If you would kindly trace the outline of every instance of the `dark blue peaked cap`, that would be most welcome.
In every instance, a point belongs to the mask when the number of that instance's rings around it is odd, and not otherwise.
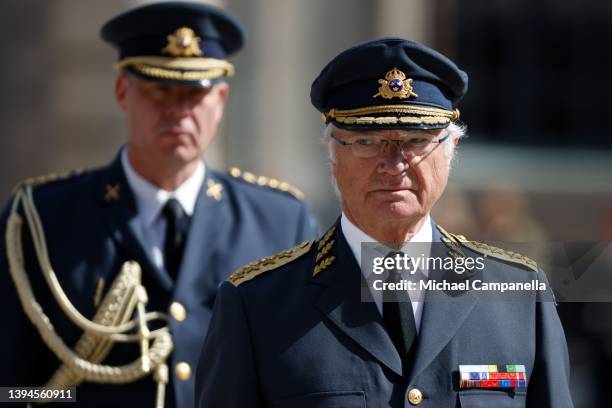
[[[468,75],[462,71],[447,57],[419,43],[399,38],[382,38],[357,45],[344,51],[329,62],[312,84],[310,97],[312,104],[321,112],[326,123],[332,122],[337,126],[349,129],[380,128],[409,128],[426,129],[447,127],[450,122],[459,119],[458,104],[467,91]]]
[[[117,66],[147,79],[176,82],[207,86],[215,79],[233,75],[234,67],[225,59],[242,48],[244,40],[244,32],[242,26],[233,16],[221,9],[209,4],[171,1],[149,4],[131,9],[109,20],[101,29],[101,37],[119,50]]]

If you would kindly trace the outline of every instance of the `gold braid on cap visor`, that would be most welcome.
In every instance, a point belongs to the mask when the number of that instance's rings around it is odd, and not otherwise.
[[[131,68],[137,72],[145,75],[157,78],[177,80],[198,80],[213,79],[225,76],[230,77],[234,75],[234,66],[230,63],[224,60],[209,58],[176,58],[154,57],[131,57],[122,60],[114,65],[116,69]]]
[[[333,120],[339,123],[360,125],[377,124],[385,125],[390,124],[445,124],[460,118],[460,113],[458,109],[451,111],[435,108],[430,108],[413,105],[379,105],[367,107],[345,110],[332,109],[327,113],[322,114],[322,118],[325,122]],[[374,114],[386,114],[384,113],[412,115],[418,115],[416,116],[366,116]]]

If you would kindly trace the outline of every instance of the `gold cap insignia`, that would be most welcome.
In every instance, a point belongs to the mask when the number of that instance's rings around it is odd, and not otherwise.
[[[169,54],[175,57],[186,57],[201,56],[203,53],[199,45],[200,37],[197,37],[192,29],[187,27],[181,27],[174,32],[174,33],[167,36],[168,42],[165,48],[160,52]]]
[[[386,99],[391,99],[395,97],[402,99],[410,98],[411,96],[418,97],[417,93],[414,93],[411,84],[413,80],[409,78],[407,80],[405,74],[396,67],[386,73],[385,79],[379,79],[378,83],[382,85],[378,89],[378,93],[372,96],[374,98],[381,96]]]

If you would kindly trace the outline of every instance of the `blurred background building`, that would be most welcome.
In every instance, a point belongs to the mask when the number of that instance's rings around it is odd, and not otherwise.
[[[236,167],[289,181],[304,191],[324,226],[334,221],[339,209],[330,184],[329,165],[319,139],[322,126],[318,113],[309,103],[310,83],[336,53],[358,42],[386,35],[401,36],[420,41],[447,54],[470,74],[470,91],[461,106],[462,119],[469,127],[469,138],[461,143],[446,194],[435,209],[435,218],[448,229],[480,240],[534,242],[612,240],[612,2],[593,0],[221,0],[210,1],[231,10],[244,24],[248,33],[246,48],[234,60],[238,75],[230,80],[231,94],[222,130],[205,158],[214,168]],[[134,0],[4,0],[1,6],[0,25],[3,41],[3,62],[0,66],[0,120],[3,130],[0,140],[0,198],[7,199],[14,184],[27,177],[76,168],[89,168],[110,162],[126,138],[124,120],[114,101],[113,91],[115,51],[101,41],[97,32],[104,21],[121,10],[145,2]],[[560,308],[571,350],[574,393],[577,407],[612,406],[605,388],[612,356],[612,304],[564,305]]]

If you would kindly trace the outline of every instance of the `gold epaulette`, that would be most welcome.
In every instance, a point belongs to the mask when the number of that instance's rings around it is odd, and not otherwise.
[[[461,245],[475,252],[491,257],[505,261],[520,264],[536,272],[539,270],[536,262],[533,260],[523,255],[486,244],[469,240],[465,236],[447,232],[442,227],[438,226],[438,228],[443,235],[447,237],[451,237]]]
[[[54,173],[28,178],[22,181],[13,189],[13,193],[23,186],[29,186],[33,188],[39,186],[52,182],[57,181],[68,179],[79,175],[84,173],[86,171],[83,169],[77,169],[58,173]]]
[[[241,284],[254,278],[265,272],[273,270],[285,265],[302,256],[308,252],[313,244],[312,240],[301,243],[293,248],[259,260],[248,264],[232,274],[227,280],[236,287]]]
[[[231,167],[229,173],[232,177],[242,179],[249,183],[267,187],[291,194],[293,196],[298,199],[303,199],[304,195],[301,191],[288,183],[280,181],[276,179],[263,176],[259,176],[247,171],[243,171],[235,167]]]

